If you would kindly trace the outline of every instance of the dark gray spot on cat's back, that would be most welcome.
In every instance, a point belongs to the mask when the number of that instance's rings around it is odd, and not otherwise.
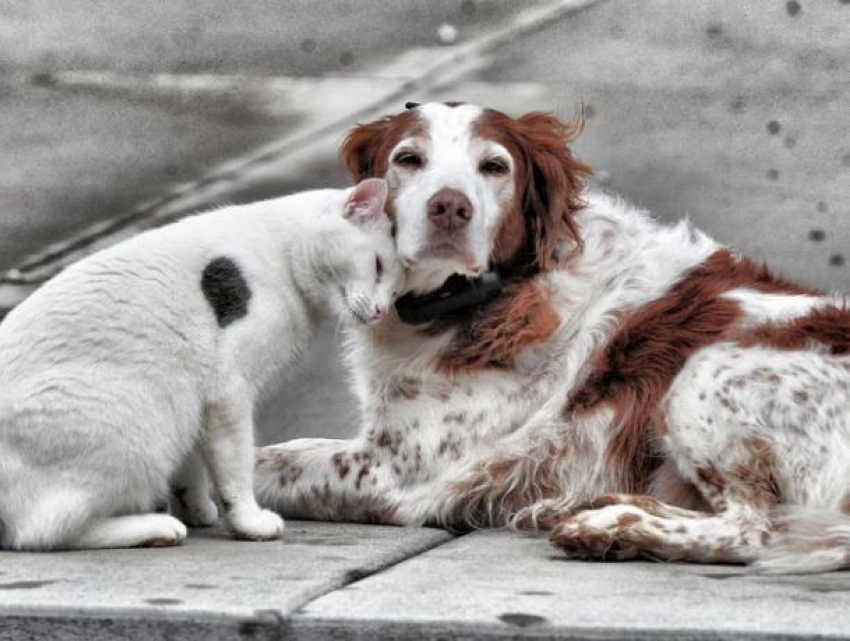
[[[231,258],[221,257],[213,260],[205,267],[201,279],[201,288],[216,317],[219,326],[223,328],[247,315],[251,291],[239,268]]]

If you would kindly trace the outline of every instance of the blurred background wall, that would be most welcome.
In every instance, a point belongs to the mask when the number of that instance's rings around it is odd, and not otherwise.
[[[349,183],[335,152],[352,124],[399,110],[406,100],[459,100],[489,105],[513,113],[547,109],[569,118],[584,104],[588,125],[574,150],[598,170],[593,187],[614,191],[671,221],[686,216],[702,229],[789,276],[814,285],[850,292],[850,0],[546,0],[519,2],[508,0],[293,0],[237,2],[221,0],[0,0],[0,310],[9,308],[50,275],[90,251],[212,204],[239,202],[310,188]],[[273,398],[259,412],[259,439],[264,442],[304,435],[347,435],[357,430],[356,415],[331,328],[326,329],[304,374]]]

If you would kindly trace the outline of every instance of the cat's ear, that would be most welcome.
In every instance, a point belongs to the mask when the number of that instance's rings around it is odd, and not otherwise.
[[[376,220],[385,215],[385,208],[388,196],[388,185],[384,179],[372,178],[363,181],[356,185],[351,192],[346,202],[343,214],[345,218],[355,223]]]

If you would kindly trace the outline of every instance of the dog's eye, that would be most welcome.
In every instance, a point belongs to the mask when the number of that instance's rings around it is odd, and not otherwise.
[[[394,158],[394,163],[408,169],[418,169],[423,167],[425,163],[424,157],[416,152],[408,151],[400,151]]]
[[[506,175],[509,171],[509,167],[505,161],[498,159],[487,159],[482,162],[479,167],[480,172],[487,175],[497,176]]]

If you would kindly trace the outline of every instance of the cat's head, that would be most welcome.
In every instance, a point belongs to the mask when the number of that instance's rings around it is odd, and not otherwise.
[[[388,193],[387,183],[382,179],[369,179],[363,181],[351,189],[344,203],[342,214],[345,221],[354,228],[345,243],[340,257],[343,277],[337,292],[336,311],[344,317],[366,324],[378,321],[389,313],[403,286],[404,270],[397,256],[392,223],[385,210]]]

